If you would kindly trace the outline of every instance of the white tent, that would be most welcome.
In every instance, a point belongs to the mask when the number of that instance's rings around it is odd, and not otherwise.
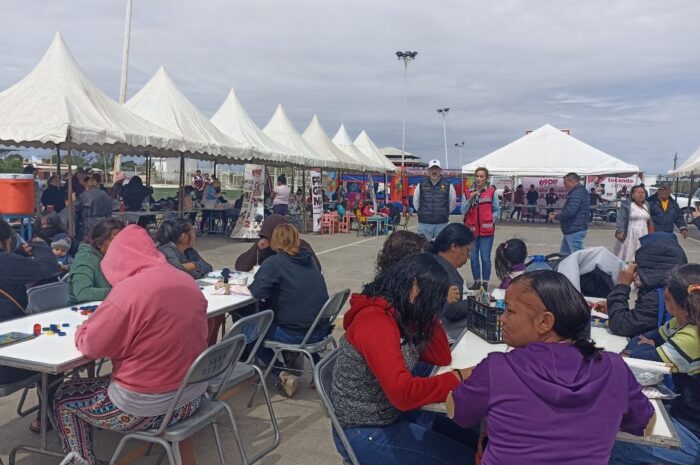
[[[698,148],[681,166],[674,170],[669,170],[667,174],[674,176],[689,176],[692,174],[700,174],[700,148]]]
[[[369,158],[375,160],[384,166],[385,171],[389,171],[392,172],[397,170],[396,166],[383,155],[365,131],[363,130],[357,137],[354,142],[354,145],[364,154]]]
[[[125,103],[125,107],[134,113],[182,137],[187,145],[187,150],[182,150],[189,156],[196,155],[200,158],[214,159],[216,155],[230,158],[224,162],[252,159],[253,150],[245,148],[242,143],[222,133],[185,97],[163,67],[161,65],[150,80],[130,99]]]
[[[343,169],[358,170],[363,171],[363,165],[356,163],[334,144],[328,136],[321,125],[317,115],[314,115],[310,123],[301,136],[319,153],[329,155],[340,161]]]
[[[304,162],[304,166],[326,168],[336,168],[338,162],[320,154],[314,150],[296,130],[288,118],[281,104],[279,104],[275,112],[263,130],[265,134],[277,142],[288,148],[289,152],[301,154],[305,158]]]
[[[534,131],[487,155],[462,167],[463,173],[473,173],[476,168],[482,166],[487,168],[491,175],[512,176],[562,176],[570,172],[575,172],[580,175],[631,175],[639,172],[639,167],[625,162],[588,145],[550,125],[546,124]]]
[[[211,121],[220,131],[253,148],[257,151],[267,154],[271,162],[282,164],[302,165],[309,159],[301,155],[293,153],[288,148],[269,137],[254,123],[238,99],[233,88],[232,88],[224,102],[211,119]]]
[[[15,85],[0,93],[0,143],[7,145],[51,148],[70,141],[72,149],[95,151],[110,151],[126,153],[141,153],[145,151],[160,155],[172,154],[182,149],[184,145],[182,138],[134,114],[104,94],[88,79],[71,54],[58,32],[42,59],[30,73]]]
[[[366,171],[375,172],[385,172],[386,168],[377,161],[371,159],[360,151],[354,144],[343,124],[342,124],[332,140],[335,145],[355,162],[363,166]]]

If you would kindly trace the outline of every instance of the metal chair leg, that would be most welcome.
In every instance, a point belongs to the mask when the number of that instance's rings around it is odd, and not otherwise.
[[[16,412],[20,417],[24,417],[32,413],[36,412],[39,408],[38,404],[32,407],[27,410],[23,410],[24,404],[26,400],[28,392],[32,388],[27,387],[23,389],[21,397],[18,404]]]
[[[271,371],[278,356],[282,351],[278,348],[276,348],[272,359],[271,363],[267,366],[263,376],[266,379]],[[256,388],[248,402],[247,407],[250,408],[253,404],[255,398],[260,388],[260,385],[256,385]]]
[[[225,461],[222,443],[217,423],[213,421],[211,425],[214,432],[215,441],[219,457],[220,465],[225,465]]]

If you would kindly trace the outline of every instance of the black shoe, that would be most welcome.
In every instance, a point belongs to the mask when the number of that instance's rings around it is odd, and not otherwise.
[[[473,285],[467,289],[470,289],[468,290],[476,291],[482,288],[482,285],[480,281],[475,281]]]

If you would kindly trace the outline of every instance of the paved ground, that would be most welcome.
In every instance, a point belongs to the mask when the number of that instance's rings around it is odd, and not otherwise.
[[[275,412],[282,431],[282,444],[271,454],[260,462],[265,465],[330,465],[342,463],[334,449],[330,434],[330,422],[325,416],[316,392],[306,387],[305,381],[295,398],[289,400],[272,388]],[[304,239],[311,243],[321,260],[326,281],[331,292],[347,288],[356,291],[373,276],[375,257],[385,238],[358,238],[353,234],[326,236],[305,235]],[[271,433],[264,406],[259,400],[251,410],[245,406],[252,389],[246,385],[241,391],[230,392],[230,399],[246,442],[256,448],[271,442]],[[561,235],[556,225],[509,223],[498,224],[496,244],[515,236],[527,242],[530,254],[546,254],[558,251]],[[33,444],[38,443],[38,437],[27,431],[30,418],[17,418],[14,413],[19,395],[0,399],[0,457],[5,461],[12,446],[21,442]],[[236,243],[221,236],[199,238],[197,247],[205,258],[216,268],[232,266],[238,254],[251,245]],[[200,465],[218,463],[210,429],[196,436],[195,451]],[[98,431],[95,437],[97,454],[100,458],[109,459],[116,445],[119,435]],[[614,243],[613,231],[610,226],[596,226],[589,233],[586,244],[612,247]],[[239,464],[240,460],[228,422],[222,419],[223,439],[227,453],[227,464]],[[119,463],[151,464],[154,459],[141,456],[146,448],[134,443],[129,452]],[[691,238],[681,242],[691,262],[700,262],[700,241]],[[56,460],[34,456],[23,456],[17,462],[21,464],[57,464]],[[471,274],[466,265],[461,273],[471,283]],[[51,445],[58,447],[55,437],[51,433]],[[697,239],[700,235],[692,231]]]

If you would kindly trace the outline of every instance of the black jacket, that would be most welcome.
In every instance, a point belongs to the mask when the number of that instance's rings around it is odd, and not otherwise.
[[[130,181],[128,185],[123,186],[120,191],[120,196],[121,196],[127,211],[140,211],[142,208],[143,201],[149,198],[153,194],[153,190],[151,187],[145,186],[140,182],[136,182]]]
[[[283,252],[278,253],[266,259],[262,264],[249,288],[254,297],[265,301],[275,314],[274,320],[277,325],[289,331],[302,335],[306,333],[329,297],[325,281],[313,258],[312,254],[302,248],[297,256],[291,256]]]
[[[675,225],[680,230],[687,229],[687,227],[684,216],[676,200],[671,197],[669,199],[668,209],[664,211],[657,193],[649,197],[648,202],[650,206],[650,212],[656,231],[661,232],[667,232],[672,233]]]
[[[659,301],[657,289],[665,286],[668,273],[673,268],[687,263],[687,258],[683,250],[675,240],[662,240],[643,245],[636,252],[635,259],[641,284],[635,308],[629,309],[629,301],[630,287],[622,284],[617,284],[610,293],[607,298],[610,331],[614,334],[622,336],[632,337],[657,328]]]
[[[52,185],[48,185],[46,189],[43,192],[41,198],[41,202],[44,207],[51,205],[53,206],[55,212],[58,213],[62,211],[65,207],[66,203],[66,193],[63,188]]]

